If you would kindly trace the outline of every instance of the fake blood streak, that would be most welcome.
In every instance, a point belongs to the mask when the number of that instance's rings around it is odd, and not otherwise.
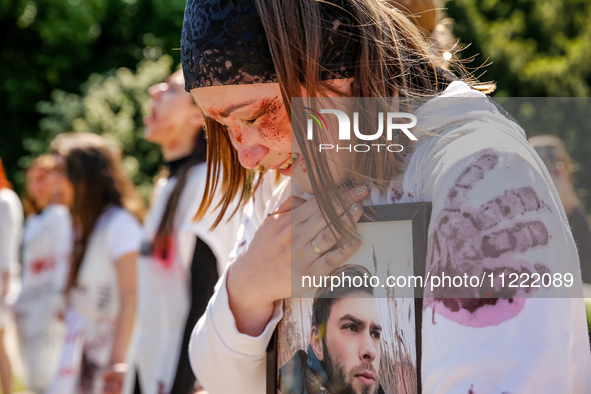
[[[260,108],[258,112],[262,114],[257,128],[261,139],[269,140],[271,135],[276,143],[282,142],[289,133],[286,133],[286,127],[289,123],[286,112],[283,114],[280,113],[283,106],[282,98],[276,97],[272,99],[263,99],[261,102]]]
[[[286,111],[282,115],[283,102],[280,97],[262,99],[257,110],[253,115],[254,120],[258,119],[257,130],[260,139],[266,141],[270,141],[272,136],[274,144],[282,142],[290,135],[289,123],[290,124]],[[227,118],[228,114],[223,109],[212,107],[210,110],[212,118]],[[237,142],[242,144],[243,138],[243,133],[233,130],[234,136]]]

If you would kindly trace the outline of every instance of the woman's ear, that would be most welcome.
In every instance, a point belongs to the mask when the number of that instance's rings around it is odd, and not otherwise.
[[[204,125],[204,118],[200,110],[197,108],[192,114],[190,118],[190,123],[193,129],[200,131]]]
[[[315,354],[317,359],[321,362],[323,361],[323,349],[322,342],[324,338],[323,337],[320,333],[317,326],[312,326],[311,332],[310,335],[310,343],[311,347]]]

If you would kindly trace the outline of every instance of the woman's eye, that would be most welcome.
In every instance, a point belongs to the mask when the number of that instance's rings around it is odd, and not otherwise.
[[[377,331],[373,331],[375,332],[372,332],[372,336],[376,339],[380,339],[381,335],[381,332]]]
[[[254,118],[246,121],[246,124],[254,124],[258,118],[259,117],[255,118]]]

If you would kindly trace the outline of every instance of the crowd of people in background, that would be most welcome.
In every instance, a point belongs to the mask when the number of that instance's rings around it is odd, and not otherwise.
[[[193,222],[206,182],[206,143],[202,114],[184,88],[183,74],[179,69],[165,81],[150,88],[151,112],[145,119],[145,137],[161,147],[165,166],[158,176],[148,211],[122,167],[122,154],[117,144],[92,133],[62,133],[51,142],[51,152],[37,157],[26,170],[26,193],[20,201],[0,167],[0,244],[2,281],[0,285],[0,377],[3,393],[9,393],[13,382],[11,364],[4,347],[4,326],[14,316],[26,391],[34,393],[192,393],[200,387],[191,369],[187,352],[191,331],[204,310],[235,242],[241,215],[233,215],[238,206],[227,207],[227,215],[215,230],[210,229],[217,216],[216,211],[199,222]],[[23,204],[26,217],[23,229]]]

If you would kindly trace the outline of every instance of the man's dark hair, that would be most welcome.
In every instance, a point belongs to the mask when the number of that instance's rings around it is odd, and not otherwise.
[[[371,285],[365,286],[365,281],[362,281],[362,286],[358,287],[352,285],[355,278],[359,278],[363,279],[365,274],[371,278],[371,273],[363,266],[352,264],[346,264],[338,267],[329,274],[329,276],[336,276],[341,279],[340,286],[332,288],[329,286],[319,288],[316,292],[313,303],[312,325],[318,327],[322,324],[327,322],[333,304],[336,299],[345,298],[347,294],[362,291],[373,297],[374,289]],[[349,285],[349,280],[342,280],[344,278],[350,278],[351,285]]]

